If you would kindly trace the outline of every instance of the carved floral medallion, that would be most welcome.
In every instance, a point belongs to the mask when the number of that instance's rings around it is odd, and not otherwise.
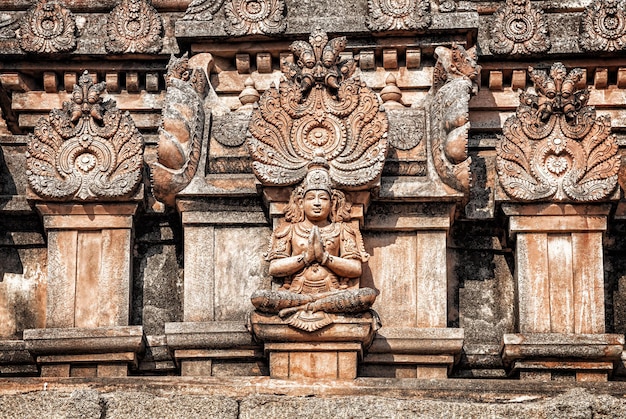
[[[331,179],[338,185],[349,187],[364,186],[377,179],[383,167],[387,150],[387,117],[376,94],[357,78],[351,77],[355,68],[354,60],[339,60],[339,54],[345,49],[346,37],[336,38],[329,41],[325,33],[318,30],[311,34],[309,42],[295,40],[290,47],[296,59],[280,82],[278,89],[274,86],[267,90],[260,99],[258,108],[253,114],[249,128],[251,133],[247,142],[253,161],[253,170],[262,183],[276,185],[290,185],[301,181],[307,173],[307,165],[317,155],[321,155],[329,162]]]
[[[169,205],[175,205],[175,195],[189,184],[195,173],[199,162],[205,122],[204,99],[206,95],[208,82],[203,70],[199,68],[193,69],[189,68],[188,57],[186,53],[181,59],[172,56],[168,64],[166,77],[167,91],[165,97],[165,104],[162,111],[162,122],[159,128],[159,139],[157,151],[158,156],[157,161],[151,165],[151,176],[154,196],[159,200]]]
[[[55,53],[66,52],[74,50],[76,46],[76,28],[75,19],[72,13],[61,2],[54,0],[41,0],[32,6],[21,20],[20,25],[18,38],[20,47],[27,52],[38,53]]]
[[[105,82],[94,84],[90,75],[85,71],[74,88],[70,101],[64,102],[63,109],[53,109],[48,118],[41,118],[28,142],[27,165],[27,174],[30,187],[41,198],[55,200],[91,200],[107,198],[116,199],[130,196],[140,183],[143,163],[143,140],[129,115],[117,109],[114,101],[103,101],[101,96],[105,89]]]
[[[551,47],[548,30],[542,10],[532,6],[530,0],[507,0],[505,5],[498,8],[494,14],[490,31],[491,37],[489,48],[493,54],[502,55],[512,54],[513,55],[534,54],[548,51]]]
[[[428,27],[431,23],[430,4],[430,0],[368,0],[368,16],[366,22],[369,29],[373,31],[402,30],[420,30]]]
[[[278,34],[285,32],[287,25],[284,18],[285,8],[285,4],[284,0],[227,0],[224,6],[226,20],[224,28],[227,33],[232,36],[263,34],[263,35]]]
[[[107,39],[105,46],[107,52],[119,54],[128,53],[141,53],[156,54],[161,50],[163,43],[162,37],[163,27],[162,20],[155,8],[148,3],[147,0],[122,0],[110,13],[107,20]]]
[[[587,51],[606,51],[610,52],[626,49],[626,1],[622,0],[596,0],[589,4],[585,10],[582,20],[581,29],[580,46]]]
[[[433,163],[436,171],[443,182],[457,191],[464,192],[469,191],[471,177],[470,172],[471,158],[468,157],[467,148],[469,128],[469,102],[472,95],[476,94],[478,90],[477,81],[481,69],[476,62],[476,51],[474,47],[467,51],[461,46],[453,44],[452,48],[438,47],[434,50],[438,60],[434,70],[431,113],[431,134]]]
[[[521,103],[515,115],[508,118],[503,127],[504,136],[497,146],[497,167],[500,184],[510,198],[524,201],[545,200],[589,202],[605,199],[613,193],[617,185],[620,160],[616,136],[610,134],[610,118],[606,116],[596,117],[595,108],[586,105],[589,97],[587,89],[577,90],[576,86],[583,74],[580,68],[568,72],[560,62],[552,66],[549,74],[544,71],[529,69],[537,93],[525,92],[520,95]]]
[[[208,21],[212,20],[214,15],[219,11],[225,0],[192,0],[187,8],[183,17],[183,20],[189,20]]]

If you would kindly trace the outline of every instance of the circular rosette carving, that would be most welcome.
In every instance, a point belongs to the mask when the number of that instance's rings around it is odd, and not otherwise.
[[[163,26],[161,18],[153,7],[144,0],[123,0],[120,4],[113,9],[107,19],[107,35],[108,39],[105,43],[105,48],[107,52],[119,54],[126,53],[144,53],[153,54],[157,53],[161,50],[163,42],[162,37]]]
[[[626,3],[622,0],[608,0],[606,1],[593,1],[586,9],[582,19],[580,44],[583,49],[587,51],[606,51],[611,52],[626,49]]]
[[[286,23],[284,19],[284,15],[285,5],[284,0],[230,0],[225,3],[224,8],[227,21],[224,28],[227,33],[232,36],[237,36],[257,34],[276,34],[283,33],[286,29]]]
[[[426,28],[431,24],[430,4],[430,0],[368,0],[368,10],[369,14],[366,22],[369,29],[373,31],[398,30],[418,30]]]
[[[306,159],[311,160],[314,156],[317,150],[323,150],[324,154],[329,160],[336,158],[345,147],[347,139],[346,129],[342,122],[331,115],[326,115],[323,119],[319,120],[311,117],[306,117],[301,119],[294,123],[290,137],[293,143],[294,148],[300,155]]]
[[[489,44],[489,48],[492,53],[500,55],[512,54],[516,55],[537,53],[541,53],[550,49],[551,45],[548,35],[548,28],[544,20],[543,11],[530,6],[530,1],[514,1],[509,0],[494,13],[491,28],[491,41]]]
[[[76,39],[75,34],[76,30],[75,19],[71,12],[56,1],[52,1],[42,0],[30,8],[22,19],[20,24],[19,35],[18,34],[20,47],[26,52],[41,53],[55,53],[72,51],[76,46]]]

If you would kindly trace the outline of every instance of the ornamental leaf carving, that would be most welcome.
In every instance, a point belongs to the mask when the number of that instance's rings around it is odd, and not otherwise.
[[[75,19],[72,13],[61,2],[54,0],[40,0],[29,9],[21,20],[18,37],[20,46],[25,52],[40,53],[55,53],[66,52],[74,50],[76,46],[76,28]]]
[[[272,185],[290,185],[301,181],[307,173],[307,166],[316,156],[325,158],[329,165],[331,179],[337,186],[352,187],[366,186],[378,178],[382,170],[388,146],[387,141],[388,120],[378,97],[357,78],[352,77],[355,66],[354,60],[340,60],[339,55],[345,47],[346,41],[345,37],[328,40],[326,34],[318,29],[311,34],[309,42],[295,40],[290,47],[296,58],[296,64],[283,63],[288,69],[277,89],[274,85],[263,94],[250,122],[247,144],[253,160],[253,170],[262,183]]]
[[[581,26],[580,46],[587,51],[605,51],[609,52],[622,50],[626,49],[626,0],[607,0],[601,1],[597,0],[588,5],[583,15]]]
[[[222,6],[225,0],[192,0],[187,8],[183,17],[183,20],[187,20],[208,21],[212,20],[214,15],[217,13]]]
[[[500,183],[507,195],[515,200],[528,201],[545,200],[586,202],[604,200],[612,194],[617,185],[620,160],[616,136],[610,134],[610,118],[606,116],[596,117],[595,108],[586,106],[589,94],[586,89],[576,91],[576,85],[583,76],[582,69],[575,69],[568,73],[562,63],[555,63],[549,73],[529,68],[536,92],[525,92],[520,95],[521,103],[515,115],[508,118],[503,127],[504,138],[498,143],[496,164]]]
[[[368,28],[373,31],[404,30],[419,30],[427,28],[431,23],[430,4],[430,0],[368,0],[368,16],[366,22]]]
[[[457,191],[464,192],[469,191],[471,178],[470,173],[471,158],[468,157],[467,150],[468,134],[470,126],[469,119],[469,101],[472,95],[477,93],[478,87],[476,83],[481,69],[476,62],[476,51],[474,47],[466,51],[462,46],[453,44],[452,48],[438,47],[434,50],[438,60],[435,68],[432,95],[431,120],[431,144],[434,167],[443,182]]]
[[[226,21],[224,25],[224,29],[229,35],[233,36],[254,35],[259,34],[263,35],[278,34],[285,32],[287,25],[284,18],[285,10],[285,4],[284,0],[227,0],[224,6]]]
[[[151,177],[154,196],[159,200],[169,205],[175,205],[175,195],[188,185],[196,172],[200,156],[205,123],[204,99],[206,95],[208,83],[204,71],[200,68],[190,69],[187,54],[180,58],[172,56],[168,65],[166,77],[167,90],[165,98],[165,105],[162,111],[162,122],[159,128],[159,138],[157,152],[158,157],[156,162],[151,165]]]
[[[94,84],[90,75],[85,71],[74,88],[70,101],[64,102],[63,109],[55,109],[50,112],[49,117],[40,119],[28,141],[27,166],[27,174],[30,187],[41,198],[53,200],[74,200],[84,201],[102,199],[117,199],[130,197],[140,183],[143,163],[143,140],[129,115],[117,109],[114,101],[103,101],[101,96],[105,89],[105,82]]]
[[[506,0],[506,4],[498,8],[494,14],[491,27],[491,39],[488,47],[493,54],[502,55],[518,55],[544,53],[552,47],[549,37],[548,27],[545,22],[543,11],[531,5],[530,0]]]
[[[162,37],[163,27],[162,20],[155,8],[149,4],[146,0],[122,0],[110,13],[107,19],[107,40],[105,43],[105,48],[107,52],[116,54],[131,53],[138,53],[157,54],[162,48],[163,42]]]

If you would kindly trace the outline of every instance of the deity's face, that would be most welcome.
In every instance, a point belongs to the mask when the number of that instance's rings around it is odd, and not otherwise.
[[[303,196],[302,207],[306,218],[313,223],[328,220],[331,208],[331,199],[329,193],[323,190],[310,190]]]

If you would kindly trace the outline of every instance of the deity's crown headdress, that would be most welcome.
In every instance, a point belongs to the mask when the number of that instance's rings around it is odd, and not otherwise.
[[[304,195],[307,191],[315,190],[324,190],[330,195],[332,194],[331,189],[332,182],[330,177],[329,168],[330,167],[327,161],[323,156],[323,152],[316,152],[316,154],[312,161],[307,165],[308,169],[307,174],[302,183]]]

